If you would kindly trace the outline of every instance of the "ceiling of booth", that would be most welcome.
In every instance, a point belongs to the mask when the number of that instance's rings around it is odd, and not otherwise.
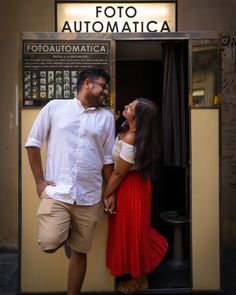
[[[161,60],[162,58],[161,43],[162,42],[149,40],[141,41],[131,40],[133,41],[117,41],[116,44],[116,56],[117,60]]]

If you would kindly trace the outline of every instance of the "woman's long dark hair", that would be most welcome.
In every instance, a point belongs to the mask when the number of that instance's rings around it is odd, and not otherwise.
[[[156,105],[151,101],[147,99],[143,98],[136,98],[135,100],[138,102],[135,109],[135,118],[134,118],[136,126],[135,137],[135,141],[136,155],[135,164],[137,168],[145,179],[150,176],[154,173],[156,167],[160,152],[161,148],[161,144],[160,137],[161,139],[160,113],[159,113]],[[125,123],[124,130],[125,131],[130,127],[127,125]]]

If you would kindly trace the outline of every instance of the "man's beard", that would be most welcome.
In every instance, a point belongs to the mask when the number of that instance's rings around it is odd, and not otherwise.
[[[88,95],[87,97],[89,105],[92,107],[98,107],[103,106],[103,103],[99,101],[98,97],[96,97],[92,95]]]

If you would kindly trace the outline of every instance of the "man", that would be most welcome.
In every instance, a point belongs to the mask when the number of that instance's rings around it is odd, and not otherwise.
[[[111,154],[114,141],[114,115],[100,106],[108,94],[108,84],[110,80],[109,74],[101,69],[90,68],[79,74],[77,85],[77,97],[72,100],[54,100],[48,103],[40,112],[32,128],[25,146],[27,150],[30,164],[35,181],[40,203],[37,213],[39,224],[39,244],[42,250],[49,253],[54,252],[66,242],[72,250],[69,264],[67,294],[72,295],[79,294],[81,289],[86,269],[87,254],[90,248],[93,231],[99,216],[102,191],[102,172],[107,182],[113,170],[113,162]],[[47,144],[47,155],[45,176],[43,172],[40,150],[46,140]],[[112,213],[114,209],[114,196],[104,201],[106,211]]]

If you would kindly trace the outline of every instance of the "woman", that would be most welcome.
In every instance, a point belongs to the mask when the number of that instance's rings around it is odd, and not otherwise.
[[[151,205],[151,186],[150,177],[153,173],[158,157],[160,147],[156,130],[158,129],[157,120],[157,111],[153,102],[143,98],[139,98],[126,106],[123,115],[126,119],[126,121],[123,129],[116,139],[113,151],[113,155],[115,163],[115,167],[107,185],[103,195],[105,210],[109,213],[114,213],[114,202],[112,194],[116,191],[116,214],[110,214],[109,219],[109,228],[107,246],[107,265],[110,269],[113,276],[120,276],[126,274],[130,274],[133,278],[119,283],[117,287],[120,292],[129,294],[141,289],[148,288],[147,274],[157,266],[165,255],[167,250],[167,240],[162,236],[150,225]]]

